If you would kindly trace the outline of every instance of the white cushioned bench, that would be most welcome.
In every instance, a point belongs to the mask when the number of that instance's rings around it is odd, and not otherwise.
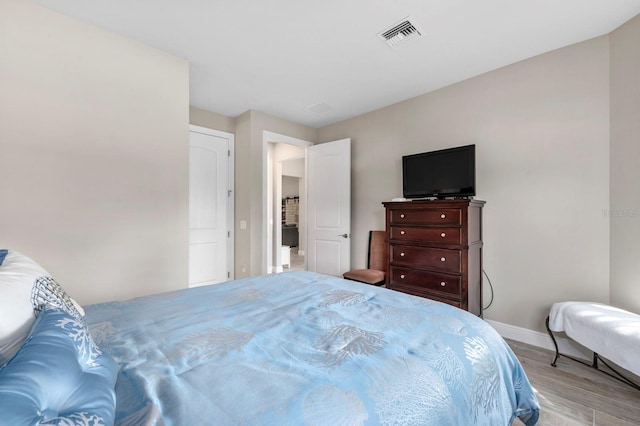
[[[612,306],[590,302],[560,302],[552,305],[547,321],[547,328],[556,348],[556,358],[552,364],[554,367],[559,355],[568,356],[559,353],[555,339],[552,332],[563,332],[574,341],[594,352],[594,359],[592,367],[597,368],[598,358],[611,368],[601,357],[605,358],[636,375],[640,376],[640,315],[635,314]],[[625,382],[637,388],[638,386],[614,370],[613,371],[623,378]]]

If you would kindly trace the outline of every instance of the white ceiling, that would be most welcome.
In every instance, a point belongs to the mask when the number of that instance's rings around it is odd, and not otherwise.
[[[73,17],[100,26],[190,61],[190,105],[234,117],[253,109],[313,127],[321,127],[416,96],[521,60],[610,32],[640,12],[640,0],[321,0],[33,0],[39,4]],[[391,49],[376,35],[407,16],[411,16],[423,34],[419,39],[397,50]],[[322,114],[305,110],[319,102],[331,108]]]

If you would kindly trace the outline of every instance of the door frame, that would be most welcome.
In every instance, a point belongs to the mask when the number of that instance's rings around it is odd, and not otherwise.
[[[234,167],[235,161],[235,135],[231,133],[190,124],[189,127],[189,132],[194,132],[224,138],[228,140],[228,165],[227,188],[228,193],[227,200],[227,229],[228,233],[227,244],[227,265],[228,279],[231,280],[235,279],[235,258],[234,254],[235,242],[235,238],[234,234],[235,230],[235,182],[234,184],[235,171]]]
[[[262,274],[266,274],[270,272],[269,270],[272,262],[273,253],[272,249],[273,243],[273,232],[269,235],[269,230],[273,228],[269,223],[269,216],[268,212],[274,207],[269,202],[269,182],[271,182],[269,175],[273,170],[270,164],[269,151],[269,143],[282,143],[296,146],[304,148],[314,145],[312,142],[273,132],[264,130],[263,135],[262,182],[262,203],[264,211],[262,225],[262,246],[263,250],[262,269]],[[274,198],[273,203],[277,202]]]

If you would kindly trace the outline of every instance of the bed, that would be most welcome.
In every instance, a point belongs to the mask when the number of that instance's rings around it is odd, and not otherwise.
[[[539,403],[524,371],[505,341],[487,323],[465,311],[437,302],[381,288],[309,272],[295,271],[176,291],[124,301],[85,306],[85,321],[99,356],[115,360],[115,381],[115,410],[104,424],[129,425],[313,425],[510,425],[517,416],[526,425],[535,425],[539,415]],[[2,372],[0,368],[0,406],[3,397]]]

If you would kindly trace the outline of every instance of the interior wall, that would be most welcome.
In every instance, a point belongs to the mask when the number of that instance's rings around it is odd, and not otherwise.
[[[609,207],[609,36],[605,36],[557,50],[349,120],[319,129],[318,140],[322,142],[348,137],[352,137],[352,267],[365,267],[368,230],[385,228],[383,202],[402,195],[401,155],[476,143],[477,198],[487,202],[484,211],[484,268],[490,277],[495,291],[494,303],[485,313],[485,318],[542,332],[551,303],[562,300],[581,299],[609,302],[609,220],[602,212]],[[485,279],[485,306],[491,295]]]
[[[264,211],[267,198],[266,183],[266,148],[263,137],[264,132],[267,131],[311,142],[315,142],[317,134],[317,129],[295,123],[260,112],[251,110],[236,118],[236,224],[235,274],[236,278],[260,275],[266,272],[267,268],[266,260],[267,230],[263,223],[263,219],[268,213]],[[242,230],[243,222],[247,227]]]
[[[638,140],[640,133],[640,39],[640,14],[610,34],[611,84],[611,115],[610,178],[611,182],[610,201],[610,210],[606,211],[610,218],[611,230],[611,289],[611,303],[640,314],[640,293],[638,289],[638,278],[640,274],[640,200],[640,144]]]
[[[0,246],[19,251],[35,259],[53,275],[73,297],[83,304],[130,297],[187,287],[188,274],[188,113],[189,99],[188,62],[25,1],[3,0],[0,4],[0,130],[0,168],[4,177],[0,182],[3,201],[0,210]]]
[[[283,174],[282,181],[282,198],[291,197],[299,197],[299,182],[300,178],[297,177],[287,176]]]
[[[283,175],[291,177],[304,178],[305,170],[305,160],[303,157],[298,159],[294,159],[288,160],[283,163]],[[299,189],[292,190],[299,194]]]
[[[211,129],[218,130],[230,133],[235,133],[235,118],[228,117],[214,112],[190,106],[189,111],[189,120],[190,124],[200,126]]]
[[[251,124],[251,110],[236,118],[235,139],[235,203],[235,251],[234,255],[235,263],[235,275],[236,279],[250,276],[251,241],[252,227],[250,223],[252,200],[252,189],[251,178],[255,179],[252,173]],[[262,184],[262,178],[256,182],[256,184]]]

